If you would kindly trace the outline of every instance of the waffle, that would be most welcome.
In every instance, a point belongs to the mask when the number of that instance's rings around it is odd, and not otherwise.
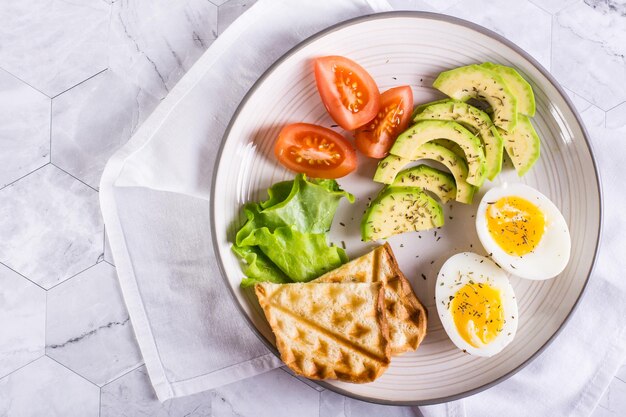
[[[309,283],[287,284],[260,283],[255,286],[256,295],[276,338],[276,343],[282,359],[295,373],[311,379],[336,379],[357,383],[372,382],[385,371],[390,361],[390,350],[384,304],[384,288],[382,283]]]
[[[389,329],[390,343],[392,355],[397,355],[404,352],[417,349],[426,334],[427,318],[427,312],[413,291],[409,282],[399,268],[389,244],[385,243],[367,254],[351,261],[338,268],[323,275],[312,282],[340,282],[365,283],[380,282],[384,283],[384,302]]]

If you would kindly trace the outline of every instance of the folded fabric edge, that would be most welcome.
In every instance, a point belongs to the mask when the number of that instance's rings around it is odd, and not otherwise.
[[[253,359],[220,369],[209,374],[202,375],[187,380],[175,382],[171,384],[172,387],[173,397],[177,397],[191,395],[200,392],[213,389],[278,368],[283,365],[282,361],[271,352]],[[167,399],[161,399],[162,402]]]
[[[572,416],[588,417],[592,413],[597,406],[611,383],[617,372],[624,362],[626,358],[626,325],[624,325],[618,335],[614,338],[612,343],[601,363],[603,364],[597,371],[580,396],[579,402],[575,405]]]
[[[140,184],[116,184],[128,158],[140,150],[150,139],[176,105],[200,79],[206,69],[225,51],[235,42],[250,20],[255,19],[261,10],[253,6],[230,26],[200,58],[188,73],[180,80],[169,94],[125,145],[120,148],[107,162],[100,181],[99,196],[101,210],[122,293],[126,304],[140,350],[144,359],[148,375],[158,398],[161,402],[176,396],[171,383],[167,378],[138,287],[117,210],[114,194],[114,186],[140,186]],[[251,361],[247,367],[253,366]],[[269,370],[265,367],[261,372]],[[249,372],[247,376],[253,376]]]

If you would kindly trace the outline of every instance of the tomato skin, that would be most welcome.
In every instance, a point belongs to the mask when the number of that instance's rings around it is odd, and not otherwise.
[[[380,110],[375,118],[355,132],[355,143],[358,150],[365,155],[372,158],[382,158],[386,156],[398,135],[406,129],[410,121],[413,105],[413,95],[410,86],[400,86],[388,90],[381,94],[381,105]]]
[[[354,130],[362,126],[375,117],[379,110],[380,104],[380,94],[376,83],[366,70],[355,62],[347,58],[339,56],[327,56],[314,59],[314,69],[317,88],[323,103],[331,117],[338,125],[347,130]]]
[[[332,179],[343,177],[356,169],[357,163],[357,153],[348,140],[338,133],[328,128],[306,123],[296,123],[285,126],[280,132],[274,148],[275,155],[281,164],[293,171],[305,174],[310,177]]]

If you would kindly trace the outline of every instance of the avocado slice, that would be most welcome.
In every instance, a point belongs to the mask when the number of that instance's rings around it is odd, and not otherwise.
[[[473,98],[485,101],[490,105],[494,112],[493,119],[494,124],[504,130],[511,131],[515,128],[517,120],[517,102],[516,98],[500,75],[486,68],[474,64],[442,72],[433,83],[433,87],[441,91],[455,100],[466,101]]]
[[[422,110],[414,114],[413,121],[415,122],[432,119],[439,120],[451,120],[461,124],[480,137],[484,146],[486,166],[486,177],[492,181],[501,170],[502,163],[503,147],[502,139],[499,134],[488,115],[484,112],[464,102],[453,100],[444,100],[435,102],[420,106]]]
[[[404,167],[411,162],[411,160],[394,155],[391,154],[379,161],[373,180],[380,183],[387,184],[391,184],[394,180],[396,176],[400,171]]]
[[[465,204],[472,204],[473,196],[477,188],[466,181],[468,173],[468,168],[465,159],[447,148],[434,142],[430,142],[421,146],[415,155],[415,160],[424,159],[429,159],[434,160],[445,165],[452,174],[455,180],[457,190],[455,200]],[[410,163],[410,159],[400,157],[393,155],[389,155],[380,161],[374,179],[377,182],[381,182],[387,184],[391,184],[403,167]]]
[[[450,121],[432,120],[424,120],[415,124],[398,136],[394,144],[390,150],[390,154],[414,160],[414,153],[424,144],[431,141],[439,139],[447,139],[459,145],[463,149],[469,170],[467,181],[471,184],[481,186],[485,178],[486,166],[484,152],[481,141],[468,130],[458,123]]]
[[[424,103],[415,107],[410,118],[414,121],[415,117],[420,113],[424,111],[429,106],[452,101],[451,99],[447,98],[443,99],[442,99],[430,102]]]
[[[536,111],[535,99],[533,91],[530,85],[514,68],[489,62],[486,62],[480,65],[496,73],[502,78],[516,98],[517,102],[517,112],[530,117],[534,116]]]
[[[426,165],[420,165],[401,171],[396,177],[392,186],[402,186],[419,187],[436,195],[442,203],[446,203],[456,197],[457,191],[453,175],[448,173]]]
[[[420,147],[418,152],[414,155],[415,160],[424,159],[430,159],[441,163],[447,167],[454,177],[457,189],[456,201],[467,204],[472,204],[473,196],[478,187],[469,184],[466,180],[468,173],[468,168],[465,159],[460,157],[450,150],[445,147],[435,143],[426,143]]]
[[[382,239],[404,232],[426,230],[441,226],[445,223],[442,207],[431,197],[418,187],[403,187],[389,186],[384,188],[370,204],[363,217],[361,224],[361,232],[363,241],[368,241]]]
[[[520,114],[517,127],[512,133],[501,131],[504,144],[504,148],[509,156],[519,176],[523,176],[534,164],[540,156],[540,139],[528,117]]]

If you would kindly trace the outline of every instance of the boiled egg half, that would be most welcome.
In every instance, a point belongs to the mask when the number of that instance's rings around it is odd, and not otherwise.
[[[528,279],[541,280],[552,278],[562,272],[569,261],[571,246],[569,229],[560,211],[547,197],[535,189],[523,184],[510,184],[491,189],[484,196],[479,205],[476,217],[476,229],[480,240],[484,248],[501,268],[515,276]]]
[[[518,323],[518,308],[513,290],[505,273],[488,258],[469,252],[463,252],[450,257],[443,265],[437,278],[435,295],[438,314],[444,329],[454,344],[469,354],[486,357],[496,355],[514,339]]]

